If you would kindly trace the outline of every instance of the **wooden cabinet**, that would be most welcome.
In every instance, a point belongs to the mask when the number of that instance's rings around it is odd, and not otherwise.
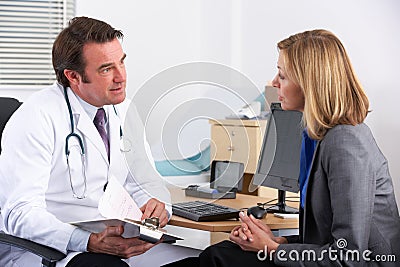
[[[252,177],[256,170],[259,156],[264,135],[266,123],[266,120],[210,120],[211,128],[211,160],[226,160],[240,162],[244,164],[245,173],[244,186],[244,192],[253,194],[257,194],[257,191],[252,192],[248,192],[248,186],[251,181]]]

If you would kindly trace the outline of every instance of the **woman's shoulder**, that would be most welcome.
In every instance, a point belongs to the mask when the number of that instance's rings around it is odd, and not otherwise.
[[[339,147],[351,145],[351,146],[358,145],[365,143],[369,143],[374,140],[372,133],[369,127],[364,123],[354,125],[337,125],[329,130],[321,141],[321,145]]]
[[[320,142],[320,156],[323,163],[328,165],[333,160],[339,160],[342,167],[346,164],[350,164],[356,162],[362,162],[363,166],[381,165],[385,160],[385,159],[376,142],[369,127],[366,124],[362,123],[354,126],[350,125],[338,125],[329,130],[325,136]]]
[[[344,136],[349,135],[351,136],[356,135],[354,136],[370,135],[371,131],[369,127],[364,123],[359,123],[361,124],[353,125],[347,125],[343,124],[337,125],[330,129],[325,136],[324,139],[329,138],[334,138],[340,136]]]

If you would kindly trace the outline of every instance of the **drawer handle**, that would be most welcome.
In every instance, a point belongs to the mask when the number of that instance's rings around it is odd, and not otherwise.
[[[226,149],[229,151],[234,151],[234,147],[232,146],[230,146]]]

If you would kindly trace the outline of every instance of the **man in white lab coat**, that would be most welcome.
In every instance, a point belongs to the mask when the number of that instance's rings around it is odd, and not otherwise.
[[[2,153],[0,157],[0,207],[5,230],[10,233],[57,249],[68,254],[67,258],[57,266],[65,264],[69,267],[86,266],[128,266],[120,258],[127,259],[134,264],[142,262],[143,266],[171,261],[181,257],[194,255],[199,252],[164,244],[156,245],[142,241],[137,238],[122,238],[123,227],[109,227],[101,233],[90,233],[69,224],[68,222],[100,218],[98,203],[110,178],[113,177],[123,185],[144,213],[142,218],[159,217],[161,227],[166,224],[171,213],[170,196],[161,178],[148,158],[149,150],[144,135],[143,126],[134,108],[129,110],[136,136],[130,144],[134,157],[128,168],[120,146],[123,117],[129,103],[125,99],[126,73],[124,61],[126,56],[119,41],[123,37],[122,33],[104,22],[84,17],[80,17],[72,20],[67,28],[60,33],[53,46],[53,64],[57,77],[57,83],[31,96],[16,112],[9,121],[4,131],[2,141]],[[40,266],[40,260],[29,253],[16,248],[8,248],[9,261],[5,262],[5,266]],[[105,139],[92,121],[99,116],[104,120]],[[157,262],[153,254],[158,252],[167,254],[170,258]],[[105,113],[97,114],[102,107]]]

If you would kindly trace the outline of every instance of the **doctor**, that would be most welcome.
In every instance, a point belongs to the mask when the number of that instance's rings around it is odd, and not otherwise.
[[[59,266],[65,264],[69,267],[84,266],[128,266],[121,258],[138,266],[160,265],[151,254],[168,251],[168,259],[162,259],[166,262],[198,252],[164,244],[154,245],[135,238],[122,238],[123,227],[109,227],[101,233],[91,233],[72,226],[67,222],[87,220],[101,217],[97,208],[99,200],[110,178],[116,178],[131,195],[144,214],[142,219],[155,216],[160,218],[160,225],[165,226],[171,213],[170,196],[159,175],[147,158],[149,150],[143,134],[143,126],[138,115],[133,110],[133,120],[129,122],[136,130],[136,137],[130,148],[135,156],[128,169],[120,146],[123,117],[129,103],[125,100],[126,72],[124,61],[126,56],[120,44],[123,34],[104,22],[84,17],[72,19],[67,28],[60,33],[53,45],[53,65],[57,78],[57,83],[31,96],[17,111],[8,122],[2,138],[2,153],[0,157],[0,206],[5,230],[10,233],[57,249],[69,255]],[[40,266],[40,259],[30,253],[14,248],[9,248],[9,259],[0,266]],[[98,130],[93,120],[102,121],[103,128]]]

